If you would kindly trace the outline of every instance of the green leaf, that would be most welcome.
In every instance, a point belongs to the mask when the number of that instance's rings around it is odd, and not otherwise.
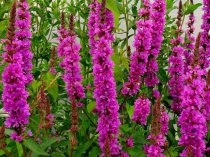
[[[90,101],[90,102],[87,106],[87,110],[89,113],[93,111],[92,110],[95,108],[96,104],[95,101]]]
[[[130,119],[132,119],[132,117],[134,110],[134,106],[132,106],[128,104],[126,104],[127,113],[128,113]]]
[[[24,141],[24,145],[31,150],[33,150],[31,151],[35,153],[35,154],[48,156],[48,155],[43,149],[40,145],[33,141],[35,140],[32,139],[25,139]]]
[[[41,142],[41,145],[40,145],[42,149],[45,149],[50,146],[56,142],[58,142],[56,141],[60,138],[54,138],[56,137],[45,140],[42,144]]]
[[[171,147],[166,151],[163,153],[167,156],[165,157],[172,157],[170,156],[174,157],[177,157],[179,154],[174,147]],[[170,153],[170,154],[169,155],[169,153]]]
[[[106,1],[107,4],[106,3],[107,7],[110,11],[111,10],[114,16],[114,20],[115,26],[116,28],[119,24],[119,18],[120,14],[119,9],[118,9],[116,0],[107,0],[107,3]],[[99,0],[97,1],[101,3],[102,0]]]
[[[167,0],[166,2],[166,6],[167,10],[171,9],[172,8],[174,3],[173,0]]]
[[[18,152],[19,157],[22,157],[23,153],[23,151],[22,147],[20,143],[16,142],[16,145]]]
[[[53,96],[54,101],[56,101],[58,97],[58,85],[57,81],[56,76],[49,72],[45,74],[43,78],[46,83],[46,87],[49,94]]]
[[[188,14],[192,13],[201,6],[202,6],[202,3],[198,3],[196,4],[190,4],[187,8],[184,13],[184,15],[188,15]]]
[[[89,153],[89,157],[98,157],[101,153],[98,147],[93,147]]]

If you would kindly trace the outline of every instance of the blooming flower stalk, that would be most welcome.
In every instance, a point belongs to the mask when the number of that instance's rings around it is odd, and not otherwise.
[[[185,83],[182,94],[181,113],[178,119],[178,124],[179,124],[181,128],[180,133],[181,131],[181,136],[179,140],[179,145],[184,146],[186,147],[180,155],[182,157],[190,156],[195,157],[202,157],[205,150],[205,143],[204,139],[207,133],[207,129],[206,118],[202,111],[205,108],[204,103],[203,96],[206,85],[204,78],[202,78],[202,76],[205,72],[201,69],[199,65],[195,65],[197,66],[192,66],[189,68],[189,72],[187,72],[184,76]]]
[[[169,92],[173,99],[172,108],[175,113],[176,113],[180,112],[181,94],[181,93],[183,86],[183,79],[184,67],[183,56],[184,50],[182,46],[181,45],[183,41],[183,39],[181,36],[181,31],[182,33],[181,26],[182,8],[182,1],[180,1],[179,6],[178,16],[177,19],[178,19],[177,24],[176,38],[172,40],[173,48],[172,47],[172,52],[169,58],[169,68],[168,70],[170,75],[169,86]]]
[[[165,134],[166,135],[167,135],[168,129],[169,117],[167,113],[163,107],[161,107],[160,100],[160,96],[157,100],[156,104],[154,106],[152,115],[151,130],[150,134],[148,137],[148,138],[150,141],[151,145],[144,145],[144,150],[147,157],[165,157],[164,153],[163,155],[164,150],[163,148],[166,142]]]
[[[113,26],[113,19],[114,21],[113,15],[110,10],[106,9],[106,2],[103,0],[101,4],[95,1],[90,5],[91,10],[90,13],[88,25],[89,30],[88,34],[89,36],[90,52],[92,56],[93,60],[93,66],[94,84],[95,88],[94,93],[94,97],[96,100],[96,109],[99,117],[98,120],[98,125],[97,130],[99,133],[99,145],[102,151],[102,157],[109,156],[127,156],[127,154],[121,152],[121,148],[118,142],[119,127],[120,123],[118,111],[119,107],[116,97],[116,84],[114,80],[113,71],[113,67],[114,65],[112,59],[111,61],[111,56],[113,52],[111,45],[114,39],[111,33]]]
[[[208,123],[210,120],[210,71],[209,69],[207,76],[206,83],[204,98],[203,98],[205,102],[204,101],[204,106],[203,113],[205,116]]]
[[[128,82],[125,82],[121,92],[122,92],[123,95],[128,95],[132,96],[136,94],[140,88],[141,83],[142,83],[141,78],[145,73],[148,60],[149,52],[151,48],[152,34],[151,36],[152,25],[152,21],[150,20],[151,10],[151,5],[149,0],[144,0],[143,3],[143,8],[139,10],[139,15],[144,19],[140,19],[136,24],[137,28],[137,32],[135,36],[134,43],[135,50],[133,54],[131,55],[130,60],[130,67],[129,78]]]
[[[135,101],[134,106],[134,113],[132,117],[132,120],[142,125],[146,125],[146,121],[148,116],[150,112],[150,104],[151,104],[149,99],[144,97],[145,96],[142,96],[140,97]]]
[[[202,28],[201,37],[200,53],[199,62],[200,63],[202,68],[205,69],[209,67],[210,65],[210,21],[209,23],[210,19],[210,1],[208,0],[203,0],[203,9],[204,13],[202,17],[203,21],[203,23],[201,27]]]
[[[32,36],[32,34],[30,30],[31,24],[31,16],[29,10],[29,6],[27,0],[19,0],[21,1],[17,3],[18,9],[17,7],[17,12],[16,29],[17,29],[16,32],[15,32],[18,46],[17,47],[17,53],[19,53],[23,56],[22,59],[22,66],[24,74],[26,78],[26,84],[29,84],[33,79],[33,77],[31,73],[32,67],[32,59],[33,55],[31,51],[30,52],[31,43],[30,39]]]
[[[166,4],[165,0],[155,0],[152,6],[152,12],[151,17],[152,23],[151,36],[152,34],[151,48],[149,52],[149,59],[147,65],[147,70],[145,80],[145,84],[149,87],[153,87],[159,83],[159,80],[157,76],[158,66],[157,60],[156,59],[158,56],[161,46],[163,39],[162,35],[163,35],[164,28],[165,22]]]
[[[26,90],[25,86],[27,82],[27,79],[25,75],[24,76],[24,71],[22,67],[23,60],[22,59],[24,56],[18,51],[20,44],[16,39],[15,32],[16,26],[15,28],[16,12],[16,2],[14,2],[10,13],[9,28],[8,26],[7,38],[5,41],[6,45],[4,48],[5,51],[4,56],[4,61],[7,62],[7,66],[4,68],[4,72],[2,73],[3,91],[2,95],[2,99],[4,106],[4,110],[9,113],[9,117],[7,119],[6,117],[5,126],[8,128],[13,128],[14,132],[11,134],[11,138],[19,142],[22,141],[23,136],[22,135],[22,134],[25,130],[25,125],[29,123],[28,119],[30,114],[29,109],[29,104],[27,103],[28,93]]]
[[[81,105],[80,100],[84,98],[85,97],[84,88],[82,85],[82,78],[80,64],[80,60],[81,58],[79,54],[80,49],[80,45],[77,43],[76,38],[77,37],[73,30],[74,26],[73,22],[74,18],[72,14],[70,17],[70,27],[69,32],[65,27],[64,16],[63,12],[61,17],[62,21],[61,23],[62,23],[61,27],[59,31],[59,36],[58,40],[60,41],[58,48],[58,55],[62,60],[60,64],[60,65],[64,70],[63,79],[66,84],[66,90],[72,105],[71,116],[72,125],[70,130],[73,136],[71,140],[71,145],[72,147],[71,154],[77,143],[76,134],[78,130],[78,125],[77,127],[78,122],[78,118],[77,107]]]

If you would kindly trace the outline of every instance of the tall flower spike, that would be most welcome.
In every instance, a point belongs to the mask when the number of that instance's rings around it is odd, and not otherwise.
[[[151,16],[152,24],[152,31],[151,29],[152,34],[151,49],[149,52],[149,60],[147,64],[147,70],[145,80],[145,84],[149,87],[153,87],[159,83],[159,80],[157,76],[158,66],[157,60],[156,59],[160,50],[163,39],[162,34],[163,36],[165,22],[166,4],[165,0],[155,0],[152,6],[152,12]]]
[[[165,155],[163,154],[164,150],[163,148],[166,142],[165,134],[166,135],[168,131],[168,129],[169,117],[164,108],[162,106],[161,108],[160,100],[160,96],[157,100],[157,101],[153,108],[152,119],[151,126],[151,130],[150,134],[148,138],[150,141],[151,145],[144,145],[144,150],[147,157],[164,157]]]
[[[181,109],[181,113],[178,119],[178,125],[179,125],[181,129],[180,130],[181,136],[178,144],[185,147],[184,151],[179,155],[182,157],[190,156],[193,157],[202,157],[204,152],[206,148],[205,145],[205,141],[204,139],[207,133],[207,129],[206,118],[203,112],[206,106],[203,105],[205,105],[203,97],[205,94],[205,86],[206,88],[205,79],[201,76],[205,73],[203,69],[201,69],[199,65],[194,65],[190,67],[188,72],[184,75],[185,84],[183,87],[181,95],[182,97]]]
[[[201,28],[202,28],[201,36],[200,49],[200,54],[199,61],[201,65],[202,68],[206,70],[210,65],[210,4],[209,0],[203,0],[203,9],[204,13],[202,17],[203,21]]]
[[[204,106],[203,113],[205,116],[208,123],[210,122],[210,70],[208,70],[207,78],[206,79],[206,83],[204,98],[203,98],[205,102],[204,101]]]
[[[125,153],[121,152],[121,148],[118,141],[119,128],[120,122],[118,113],[119,107],[116,97],[116,84],[114,80],[113,71],[113,67],[114,65],[112,59],[111,61],[111,56],[113,52],[111,45],[114,39],[111,33],[114,25],[113,24],[114,20],[113,15],[110,10],[106,9],[104,1],[101,4],[96,1],[94,1],[90,6],[91,9],[88,24],[89,33],[88,31],[89,38],[90,50],[93,60],[93,66],[94,84],[95,88],[94,93],[94,97],[96,100],[96,108],[98,115],[98,125],[97,130],[99,133],[99,145],[102,151],[101,157],[107,157],[107,155],[112,156],[125,156]],[[105,14],[103,12],[105,7]]]
[[[181,26],[182,8],[182,4],[181,0],[180,0],[178,13],[177,20],[176,25],[177,23],[176,37],[174,40],[173,38],[171,42],[173,45],[172,52],[169,58],[169,68],[168,70],[170,75],[169,86],[169,92],[173,100],[172,107],[172,108],[175,113],[180,113],[181,93],[183,86],[183,81],[184,67],[183,56],[184,50],[182,46],[180,45],[183,43],[183,39],[181,35],[182,30]]]
[[[15,32],[16,26],[15,28],[16,6],[16,2],[14,2],[10,14],[10,20],[7,36],[6,45],[4,48],[5,51],[4,56],[4,60],[8,63],[3,72],[2,75],[3,88],[2,99],[4,106],[4,110],[9,113],[9,117],[7,119],[6,117],[5,126],[8,128],[13,128],[14,132],[11,134],[11,138],[14,139],[19,142],[22,141],[23,136],[22,135],[25,129],[25,125],[29,123],[28,118],[30,114],[29,110],[29,106],[27,102],[28,94],[25,87],[26,81],[27,80],[22,69],[22,62],[23,64],[22,57],[23,57],[18,50],[19,44],[15,36]]]
[[[195,47],[195,38],[193,34],[194,32],[195,27],[194,29],[195,18],[194,13],[192,13],[189,15],[189,19],[187,25],[188,23],[188,28],[186,34],[185,45],[184,58],[185,56],[184,65],[184,73],[188,71],[188,66],[190,66],[192,62],[193,58],[193,51]],[[193,4],[193,0],[191,0],[191,4]]]
[[[130,70],[129,75],[128,82],[125,82],[121,91],[123,95],[128,95],[132,96],[136,94],[139,91],[141,83],[142,83],[141,78],[145,73],[148,60],[149,52],[151,48],[152,35],[151,34],[152,26],[152,22],[150,19],[151,9],[151,5],[149,0],[143,0],[143,5],[144,7],[139,10],[139,16],[142,16],[143,19],[141,19],[136,23],[137,29],[137,33],[135,36],[134,44],[135,50],[135,52],[131,55],[130,60]]]
[[[77,143],[76,134],[78,130],[78,125],[77,127],[78,122],[78,118],[77,107],[81,105],[80,100],[85,97],[84,88],[82,85],[82,78],[80,64],[80,60],[81,58],[79,54],[80,49],[80,45],[77,43],[76,39],[76,35],[73,31],[74,27],[73,20],[73,15],[71,15],[70,18],[70,22],[69,26],[70,26],[69,30],[67,31],[65,27],[65,23],[63,22],[59,31],[60,32],[58,40],[60,41],[58,48],[58,55],[62,60],[60,64],[60,67],[64,69],[63,79],[66,84],[66,90],[69,97],[69,99],[71,103],[71,119],[72,123],[70,131],[72,132],[73,136],[71,140],[72,149],[72,153],[74,148]],[[62,21],[65,21],[64,20],[64,14],[62,14]]]
[[[17,29],[15,33],[17,41],[16,41],[18,46],[17,47],[17,53],[19,53],[23,56],[22,59],[22,66],[24,74],[26,78],[26,85],[30,83],[33,79],[33,77],[31,73],[32,67],[32,59],[33,55],[31,51],[30,52],[31,43],[30,39],[32,36],[32,34],[30,30],[31,24],[31,16],[29,10],[29,6],[27,0],[19,0],[21,1],[17,3],[18,8],[17,9],[17,14],[16,27]]]

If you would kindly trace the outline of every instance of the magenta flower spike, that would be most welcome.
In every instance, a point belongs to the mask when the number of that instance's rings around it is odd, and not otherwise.
[[[180,126],[181,130],[180,129],[181,136],[179,140],[179,145],[186,147],[180,155],[182,157],[191,156],[198,157],[202,157],[204,152],[206,148],[204,139],[207,133],[208,127],[207,129],[206,117],[204,113],[203,115],[203,109],[205,109],[203,95],[205,94],[205,90],[204,90],[206,86],[205,79],[201,77],[205,74],[205,73],[203,69],[202,70],[198,64],[197,66],[193,66],[189,67],[189,71],[184,75],[185,84],[183,89],[182,94],[181,113],[178,119],[178,125]]]
[[[62,60],[60,64],[60,68],[64,69],[63,79],[66,84],[66,90],[68,95],[71,102],[76,101],[78,101],[77,104],[80,105],[79,100],[85,97],[84,88],[82,85],[82,79],[80,63],[81,58],[79,53],[80,49],[80,45],[79,44],[76,40],[77,35],[71,30],[68,31],[65,27],[64,19],[64,15],[62,12],[62,23],[61,27],[59,31],[59,35],[58,39],[60,43],[59,42],[58,51],[58,55]]]
[[[94,97],[96,100],[96,108],[98,115],[98,125],[97,130],[99,133],[99,145],[102,152],[101,157],[110,156],[123,156],[125,157],[129,155],[121,151],[121,147],[118,141],[119,127],[120,123],[118,109],[119,111],[119,106],[116,97],[116,85],[113,74],[113,68],[114,64],[111,58],[112,53],[113,55],[113,50],[110,44],[113,42],[114,38],[111,32],[114,26],[113,21],[114,23],[114,18],[112,12],[105,7],[106,5],[104,0],[103,0],[101,4],[95,1],[90,5],[90,10],[91,8],[88,25],[89,33],[88,31],[89,38],[90,50],[93,60],[93,64],[94,86],[95,86],[94,93]]]
[[[3,41],[5,41],[6,45],[4,48],[5,51],[4,56],[4,61],[7,62],[7,66],[6,66],[2,75],[3,88],[2,99],[4,105],[3,107],[5,111],[9,113],[9,117],[7,119],[6,117],[5,125],[7,128],[11,128],[15,130],[11,133],[10,137],[18,142],[22,141],[23,137],[23,132],[24,132],[26,128],[25,127],[29,122],[28,118],[30,114],[29,109],[29,104],[27,103],[28,93],[25,86],[26,86],[27,81],[28,83],[22,64],[23,66],[23,60],[24,56],[19,50],[20,44],[21,44],[17,38],[16,37],[16,32],[15,34],[16,26],[15,24],[16,20],[16,2],[14,2],[10,13],[9,28],[8,26],[7,39]]]
[[[128,95],[132,96],[136,94],[139,90],[142,82],[141,77],[145,74],[147,67],[149,52],[151,48],[152,34],[151,35],[152,27],[152,20],[150,20],[151,10],[151,5],[149,0],[144,0],[143,3],[144,7],[139,10],[139,16],[143,17],[136,23],[137,28],[137,32],[134,39],[134,44],[135,50],[133,54],[131,55],[130,60],[130,69],[128,82],[125,82],[121,92],[124,95]]]
[[[175,113],[179,113],[180,111],[181,98],[181,94],[183,86],[184,80],[183,81],[184,67],[184,63],[183,58],[184,48],[180,45],[183,43],[183,39],[181,35],[182,30],[181,27],[182,8],[182,1],[180,1],[179,6],[179,11],[178,11],[176,37],[174,40],[173,38],[171,42],[173,45],[172,52],[170,56],[169,57],[169,68],[168,70],[170,75],[169,86],[169,92],[173,100],[172,107],[172,108]]]
[[[210,30],[209,32],[210,28],[210,1],[208,0],[203,0],[203,9],[204,13],[202,17],[203,21],[203,23],[201,27],[202,29],[201,35],[200,48],[200,52],[199,63],[200,63],[202,68],[205,69],[209,68],[210,64]]]
[[[152,6],[152,12],[151,17],[152,23],[151,36],[152,34],[151,48],[149,52],[149,59],[147,65],[147,70],[145,80],[145,84],[149,87],[153,87],[159,83],[159,80],[157,76],[158,68],[157,58],[160,50],[163,39],[163,35],[165,22],[166,4],[165,0],[155,0]]]
[[[17,2],[17,7],[18,5],[17,12],[16,29],[17,29],[16,32],[15,31],[17,41],[16,41],[18,46],[17,49],[17,53],[23,54],[22,55],[22,66],[24,74],[26,77],[26,85],[31,83],[30,82],[33,80],[33,77],[31,73],[32,67],[32,59],[33,55],[31,51],[30,52],[31,43],[30,39],[32,36],[32,34],[30,30],[31,26],[31,16],[29,10],[29,6],[27,0],[20,0],[20,2]]]

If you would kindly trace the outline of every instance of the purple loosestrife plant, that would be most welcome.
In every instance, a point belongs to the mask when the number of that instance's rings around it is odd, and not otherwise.
[[[25,130],[25,125],[29,123],[28,119],[30,114],[29,109],[29,104],[27,103],[28,93],[25,87],[27,80],[26,76],[24,75],[24,71],[22,68],[23,61],[22,59],[24,56],[18,51],[20,46],[20,42],[16,39],[15,32],[16,26],[15,28],[16,14],[16,2],[14,2],[10,13],[9,28],[8,26],[7,38],[5,41],[6,45],[4,48],[5,51],[4,56],[4,61],[7,62],[7,66],[6,66],[2,75],[2,80],[4,88],[3,87],[2,99],[4,106],[4,110],[9,113],[9,117],[7,118],[5,122],[5,126],[8,128],[13,128],[14,130],[12,134],[11,133],[11,138],[19,142],[22,141],[23,137],[23,133]]]
[[[145,80],[145,82],[148,87],[153,87],[159,83],[159,80],[157,76],[158,66],[156,59],[160,50],[163,39],[162,35],[163,35],[164,28],[165,22],[166,4],[165,0],[155,0],[152,6],[152,12],[151,16],[152,24],[152,28],[151,32],[152,34],[151,49],[149,52],[149,58],[147,66],[147,70]]]
[[[60,42],[58,48],[58,55],[62,60],[60,64],[61,68],[65,69],[64,70],[63,79],[66,84],[66,90],[70,100],[71,104],[71,120],[72,124],[70,130],[73,136],[72,135],[71,144],[71,151],[70,153],[72,154],[74,149],[77,144],[77,141],[76,134],[78,130],[78,114],[77,107],[81,106],[80,100],[85,97],[84,88],[82,85],[82,78],[80,64],[80,60],[81,58],[79,53],[80,49],[80,47],[79,43],[77,43],[76,39],[77,35],[73,32],[74,26],[74,19],[73,15],[70,16],[70,20],[69,31],[66,30],[65,25],[64,18],[64,13],[62,13],[61,22],[60,35],[58,39]]]
[[[205,143],[204,139],[207,133],[207,127],[206,118],[204,114],[202,112],[205,107],[204,104],[203,96],[206,92],[204,90],[206,86],[205,79],[201,77],[205,73],[203,69],[201,69],[199,65],[195,65],[197,66],[192,66],[190,67],[188,72],[184,75],[185,84],[183,89],[182,94],[181,113],[178,119],[178,123],[181,128],[180,133],[181,131],[181,136],[179,140],[179,145],[186,147],[180,155],[182,157],[190,156],[195,157],[202,157],[206,147],[205,148]]]
[[[80,45],[77,43],[76,38],[77,36],[71,29],[67,35],[67,29],[66,31],[65,27],[61,26],[59,40],[60,42],[58,48],[58,55],[62,60],[60,64],[60,65],[64,70],[63,79],[66,84],[66,88],[70,101],[78,101],[77,103],[79,104],[79,100],[85,97],[84,88],[81,83],[82,82],[82,78],[80,64],[80,60],[81,58],[79,54],[80,49]]]
[[[29,6],[27,2],[27,0],[19,0],[21,1],[17,3],[18,9],[17,7],[17,12],[16,29],[17,29],[15,34],[16,34],[17,43],[18,45],[16,51],[17,49],[17,53],[19,53],[23,56],[22,59],[22,66],[24,74],[26,77],[26,84],[29,84],[33,79],[33,77],[31,73],[32,67],[32,59],[33,55],[31,51],[30,52],[31,43],[30,39],[32,35],[31,30],[30,32],[31,22],[31,16],[29,10]]]
[[[149,0],[143,0],[143,5],[144,7],[139,10],[139,16],[143,17],[136,23],[137,28],[137,32],[135,36],[134,43],[135,50],[133,54],[131,55],[130,60],[130,70],[129,75],[128,82],[125,82],[121,92],[122,92],[123,95],[128,95],[132,96],[136,94],[139,90],[142,82],[141,78],[145,73],[148,60],[149,52],[151,48],[152,34],[151,36],[152,25],[152,21],[150,20],[151,10],[151,5]]]
[[[114,65],[112,59],[111,61],[111,56],[113,52],[111,45],[114,39],[111,33],[113,26],[113,19],[114,21],[113,15],[110,10],[106,9],[106,4],[104,0],[103,0],[101,4],[95,1],[90,5],[91,10],[90,13],[88,25],[89,31],[89,36],[90,52],[92,56],[93,60],[93,66],[94,84],[95,88],[94,93],[94,97],[96,100],[96,108],[98,115],[98,125],[97,130],[99,133],[99,145],[102,151],[101,157],[110,156],[128,156],[126,153],[122,152],[120,145],[118,141],[119,127],[120,123],[118,111],[119,107],[116,97],[116,85],[113,74],[113,67]]]
[[[169,68],[168,70],[170,75],[169,86],[169,92],[173,100],[172,107],[172,108],[175,113],[179,113],[180,111],[181,96],[181,92],[183,87],[183,79],[184,67],[183,56],[184,50],[182,46],[180,45],[183,43],[183,39],[181,36],[181,31],[182,33],[181,26],[182,8],[182,1],[180,1],[179,6],[179,11],[178,11],[176,37],[175,39],[172,39],[172,42],[173,46],[171,55],[169,57]]]
[[[201,37],[200,48],[199,63],[200,63],[202,68],[204,69],[209,68],[210,64],[210,1],[208,0],[203,0],[203,9],[204,13],[202,17],[203,21],[203,23],[201,27],[202,28]]]

